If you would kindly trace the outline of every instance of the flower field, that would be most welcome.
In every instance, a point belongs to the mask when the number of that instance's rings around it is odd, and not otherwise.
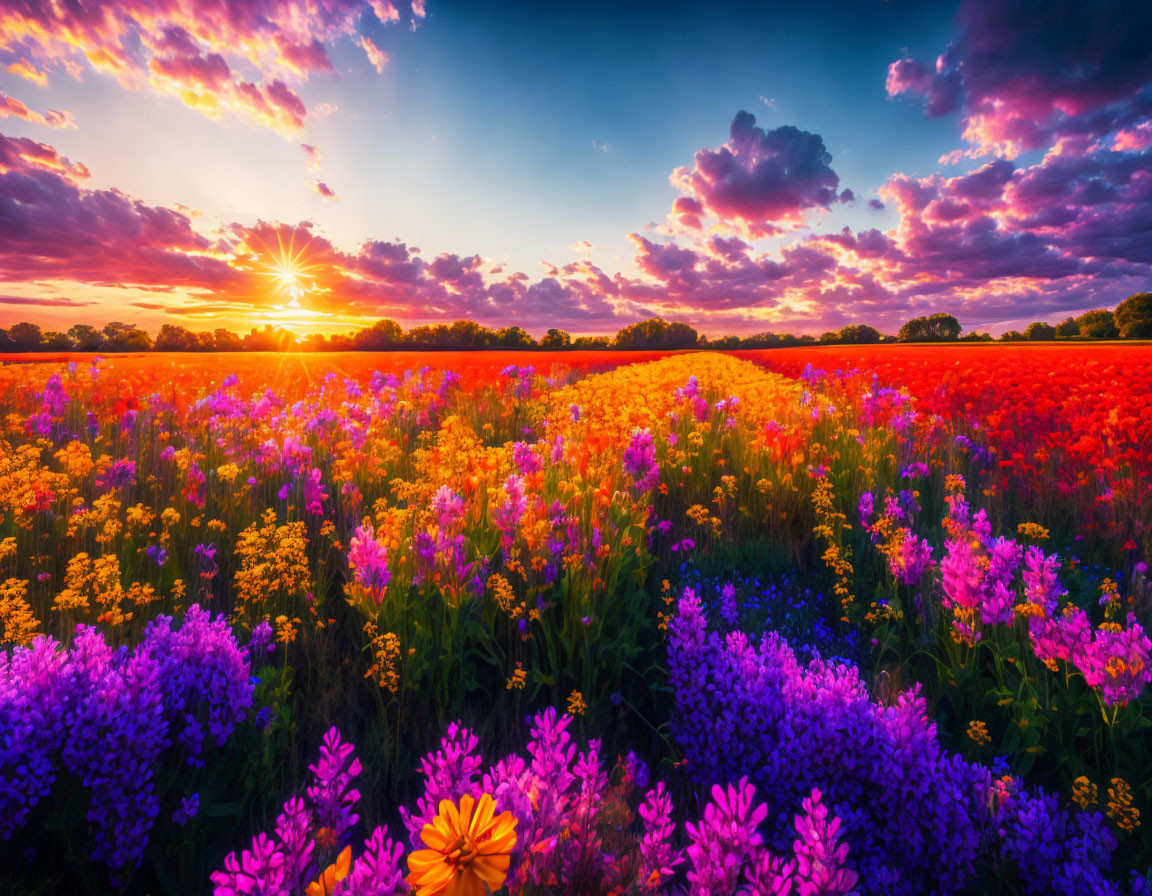
[[[1152,666],[1152,346],[888,346],[721,353],[512,352],[75,356],[0,365],[0,891],[7,893],[442,894],[1076,894],[1152,894],[1150,689]]]

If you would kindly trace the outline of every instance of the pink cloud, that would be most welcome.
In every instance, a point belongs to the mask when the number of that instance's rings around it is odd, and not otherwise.
[[[364,51],[369,61],[379,74],[383,74],[388,61],[388,57],[386,53],[375,45],[369,37],[363,35],[358,42]]]
[[[318,147],[308,144],[301,144],[301,148],[305,155],[307,167],[314,170],[320,170],[322,158],[321,152]]]
[[[0,58],[10,72],[45,85],[48,71],[63,69],[79,78],[86,68],[116,77],[126,89],[148,89],[184,100],[189,106],[213,118],[229,112],[290,137],[299,133],[307,113],[303,103],[289,83],[305,82],[315,75],[334,73],[328,50],[338,39],[355,35],[365,14],[371,9],[382,24],[401,19],[394,5],[380,0],[254,0],[224,4],[216,0],[184,0],[178,3],[154,3],[147,0],[129,0],[113,3],[25,3],[0,6]],[[414,23],[426,15],[422,2],[412,5],[409,19]],[[237,74],[236,69],[255,69],[259,77],[251,82]]]
[[[53,128],[74,128],[76,125],[71,113],[54,110],[48,110],[43,114],[30,110],[23,102],[8,95],[0,89],[0,118],[7,117],[19,118],[29,122]]]
[[[318,195],[327,200],[337,200],[337,196],[334,190],[325,183],[316,179],[310,179],[308,183],[311,189]]]
[[[702,149],[696,153],[693,166],[677,168],[669,180],[693,203],[674,206],[673,213],[687,226],[698,226],[700,214],[709,215],[740,228],[754,238],[781,232],[780,224],[795,224],[802,221],[806,212],[815,208],[829,208],[838,198],[839,177],[831,167],[831,158],[820,136],[787,125],[771,130],[757,128],[752,114],[741,110],[732,122],[729,140],[716,149]]]
[[[918,60],[903,58],[889,66],[887,88],[890,95],[918,96],[924,100],[926,114],[932,118],[962,108],[965,139],[978,151],[1014,157],[1023,151],[1049,145],[1064,136],[1107,134],[1148,116],[1152,105],[1146,91],[1152,82],[1152,54],[1147,53],[1146,36],[1152,28],[1152,5],[1141,3],[1099,5],[1068,0],[1038,4],[1025,0],[964,0],[956,18],[956,39],[948,46],[931,72]]]

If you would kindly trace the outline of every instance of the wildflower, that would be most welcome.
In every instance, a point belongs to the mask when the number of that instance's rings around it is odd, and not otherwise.
[[[406,882],[416,890],[418,896],[430,896],[481,893],[484,887],[494,894],[503,884],[509,868],[511,852],[516,843],[516,820],[509,810],[495,816],[495,804],[491,796],[485,792],[478,801],[466,793],[460,800],[459,809],[450,799],[441,800],[438,813],[431,823],[424,826],[420,837],[427,848],[410,853],[407,861],[410,872]]]
[[[385,590],[391,578],[386,546],[376,539],[373,527],[369,522],[358,527],[349,542],[348,561],[354,572],[354,581],[368,592],[377,606],[382,602]]]
[[[1111,780],[1111,785],[1108,789],[1107,815],[1124,831],[1131,833],[1140,825],[1140,811],[1132,805],[1132,793],[1130,785],[1123,779],[1116,777]]]
[[[638,429],[633,432],[630,442],[623,455],[623,470],[632,480],[637,491],[646,492],[654,488],[659,479],[659,466],[656,460],[655,446],[651,432],[646,429]]]
[[[1072,800],[1082,809],[1086,809],[1097,801],[1098,797],[1098,793],[1096,785],[1089,780],[1086,776],[1081,775],[1076,778],[1073,783],[1073,789]]]
[[[521,664],[518,662],[513,672],[512,676],[507,679],[506,686],[506,690],[523,690],[526,684],[526,672],[521,668]]]
[[[336,884],[348,876],[351,869],[351,845],[344,848],[338,856],[336,862],[325,869],[317,880],[309,884],[305,891],[305,896],[333,896],[336,892]]]
[[[573,690],[569,696],[567,702],[567,707],[569,714],[583,716],[587,710],[587,706],[581,693],[579,690]]]
[[[977,746],[984,746],[990,743],[991,739],[985,722],[978,720],[971,720],[968,726],[967,735]]]

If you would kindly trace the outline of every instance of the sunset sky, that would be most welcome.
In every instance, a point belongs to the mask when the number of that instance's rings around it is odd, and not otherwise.
[[[909,317],[941,310],[994,333],[1037,319],[1054,320],[1152,289],[1152,8],[1149,2],[903,2],[662,4],[349,0],[77,0],[0,2],[0,326],[27,319],[51,329],[118,319],[154,329],[169,321],[197,330],[279,323],[302,333],[345,331],[387,316],[408,325],[466,317],[491,325],[605,334],[653,313],[688,321],[705,333],[818,332],[860,321],[893,332]]]

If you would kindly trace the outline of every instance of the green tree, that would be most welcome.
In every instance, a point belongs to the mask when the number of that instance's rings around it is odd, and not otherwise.
[[[182,352],[193,350],[196,346],[196,335],[182,326],[171,324],[164,324],[160,329],[155,340],[154,347],[156,351]]]
[[[569,347],[572,343],[572,339],[569,333],[560,329],[550,328],[541,340],[541,347],[548,349],[561,349]]]
[[[692,348],[697,344],[698,335],[695,329],[683,322],[668,322],[658,316],[637,322],[622,329],[616,335],[615,348],[629,350],[633,349],[666,350]]]
[[[56,331],[46,331],[41,338],[41,348],[46,351],[70,351],[73,347],[72,340],[64,333]]]
[[[1113,339],[1120,335],[1113,312],[1107,309],[1095,309],[1085,312],[1074,320],[1077,330],[1077,335],[1094,339]]]
[[[243,346],[240,337],[235,333],[225,328],[218,328],[214,331],[213,338],[213,347],[215,351],[222,352],[240,351]]]
[[[1037,321],[1029,325],[1024,332],[1025,338],[1031,341],[1051,341],[1056,339],[1056,329],[1045,322]]]
[[[1119,304],[1114,311],[1115,323],[1119,330],[1119,335],[1123,338],[1152,338],[1152,293],[1138,293],[1131,296]]]
[[[1057,339],[1074,338],[1080,336],[1080,330],[1073,317],[1069,317],[1055,326]]]
[[[1005,342],[1017,342],[1026,341],[1027,337],[1019,331],[1015,330],[1010,330],[1001,335],[1000,341]]]
[[[961,327],[955,316],[944,313],[936,313],[929,316],[915,318],[904,325],[899,332],[898,337],[899,342],[934,342],[955,341],[960,337]]]
[[[531,348],[536,347],[537,343],[530,334],[518,326],[511,326],[497,330],[497,345],[502,348]]]
[[[381,319],[369,327],[357,331],[352,337],[352,345],[356,350],[383,351],[396,349],[403,344],[404,334],[400,326],[396,321],[389,319]]]
[[[136,325],[114,321],[107,324],[103,330],[105,342],[104,348],[109,351],[119,352],[138,351],[145,351],[152,348],[152,340],[148,333],[136,327]]]
[[[605,350],[611,347],[611,341],[609,337],[605,336],[582,336],[576,338],[573,342],[572,347],[576,349],[587,350]]]
[[[40,350],[42,336],[40,326],[27,322],[20,322],[15,324],[9,329],[8,334],[15,350],[23,352]]]
[[[75,350],[80,351],[97,351],[103,344],[104,338],[100,330],[93,326],[85,324],[78,324],[71,327],[68,331],[68,335],[72,342]]]
[[[863,324],[854,324],[843,327],[838,334],[838,341],[844,344],[878,344],[881,340],[881,335],[879,331],[871,326]]]

